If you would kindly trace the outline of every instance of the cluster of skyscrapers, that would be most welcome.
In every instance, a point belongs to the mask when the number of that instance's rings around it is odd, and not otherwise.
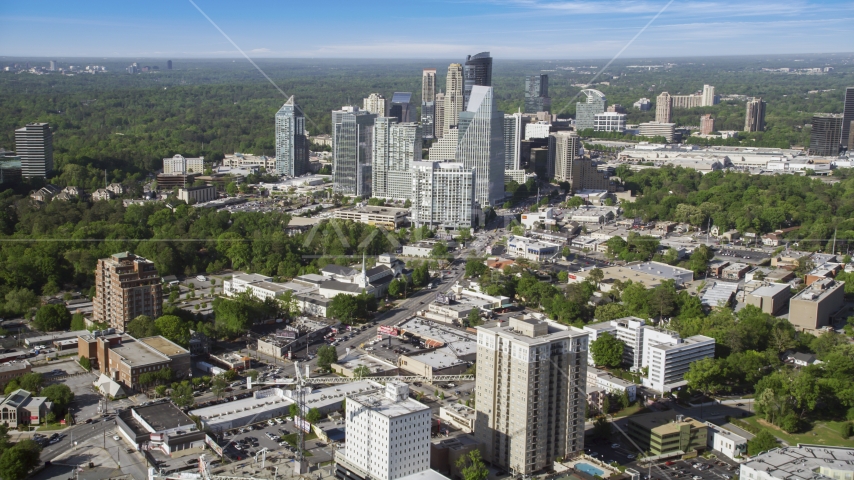
[[[848,87],[845,94],[843,114],[836,114],[818,113],[813,116],[810,146],[810,154],[824,156],[837,156],[842,148],[846,148],[850,153],[854,148],[854,87]]]

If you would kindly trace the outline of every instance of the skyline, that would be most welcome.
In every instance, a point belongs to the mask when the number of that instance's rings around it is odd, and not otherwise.
[[[829,53],[850,53],[847,28],[854,16],[854,2],[842,0],[816,1],[760,2],[746,6],[731,0],[678,2],[638,0],[575,1],[511,0],[436,1],[429,4],[397,4],[387,0],[358,5],[332,0],[318,3],[285,5],[268,1],[255,2],[250,8],[237,8],[225,2],[197,0],[198,11],[191,2],[168,2],[164,0],[119,5],[100,0],[74,6],[51,0],[37,4],[5,4],[0,13],[7,26],[0,34],[0,57],[102,57],[239,58],[240,52],[200,13],[200,9],[251,58],[341,58],[412,59],[457,58],[487,50],[495,57],[510,59],[584,59],[609,58],[619,53],[621,58]],[[394,25],[431,25],[431,29],[417,28],[394,29]],[[379,22],[389,28],[371,28]]]

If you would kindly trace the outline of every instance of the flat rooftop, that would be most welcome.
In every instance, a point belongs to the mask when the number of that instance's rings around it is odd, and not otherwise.
[[[158,352],[145,344],[138,341],[126,335],[122,337],[121,344],[113,346],[109,349],[120,356],[132,367],[136,367],[167,362],[170,358]]]
[[[776,478],[795,480],[809,480],[817,478],[837,478],[819,473],[821,468],[843,472],[851,472],[854,468],[851,464],[854,460],[854,449],[821,445],[800,445],[773,449],[761,454],[741,464],[751,469],[764,472]]]
[[[661,350],[674,350],[694,345],[701,343],[710,342],[714,346],[714,339],[710,337],[702,335],[696,335],[682,339],[679,343],[673,344],[661,344],[653,345],[649,348],[653,348]]]
[[[232,281],[239,281],[248,283],[261,282],[266,282],[271,280],[271,277],[266,276],[259,274],[251,273],[240,273],[232,275]]]
[[[696,428],[707,427],[704,423],[698,421],[688,416],[682,416],[682,422],[676,422],[678,414],[674,411],[670,411],[658,412],[634,416],[629,417],[629,422],[637,425],[647,430],[656,430],[657,432],[666,433],[678,431],[680,425],[689,424]]]
[[[279,388],[255,391],[252,397],[247,398],[202,408],[190,411],[190,415],[198,416],[203,420],[208,422],[212,421],[216,423],[227,422],[253,415],[282,406],[286,406],[295,403],[290,397],[286,396],[285,391]]]
[[[645,262],[639,264],[629,265],[625,267],[630,270],[644,273],[668,279],[675,279],[683,275],[689,274],[694,275],[690,270],[672,266],[658,262]]]
[[[0,372],[4,372],[17,371],[25,369],[29,366],[31,367],[31,364],[26,360],[22,360],[18,361],[13,361],[2,363],[0,363]]]
[[[771,284],[758,288],[749,294],[758,297],[772,297],[786,290],[790,290],[790,286],[787,284]]]
[[[814,282],[793,297],[792,300],[819,302],[823,300],[838,289],[844,287],[844,282],[839,282],[829,278],[823,278]]]
[[[547,334],[532,337],[516,332],[511,326],[511,322],[492,322],[476,327],[477,331],[482,331],[497,334],[505,338],[509,338],[516,342],[531,345],[536,345],[547,344],[559,339],[567,339],[582,336],[588,337],[588,333],[576,328],[549,320],[540,321],[545,324],[547,328]]]
[[[189,351],[161,336],[155,336],[140,339],[139,341],[144,343],[160,353],[170,357],[185,354],[189,354]]]
[[[170,402],[164,402],[141,407],[134,407],[133,410],[147,423],[157,432],[168,430],[185,426],[195,426],[194,422],[185,414]]]
[[[451,350],[455,355],[460,356],[476,354],[477,346],[477,336],[464,330],[459,329],[432,321],[421,317],[413,317],[398,325],[399,328],[409,334],[425,340],[432,340]]]
[[[467,363],[456,356],[458,355],[452,350],[447,347],[443,347],[435,350],[423,353],[411,355],[407,357],[423,363],[434,369],[443,369]]]
[[[427,406],[409,397],[402,401],[395,401],[386,396],[384,389],[380,389],[364,393],[357,394],[350,396],[348,401],[354,401],[368,408],[376,413],[386,417],[392,418],[419,412],[431,410]]]
[[[354,369],[360,366],[365,366],[373,373],[381,372],[397,368],[395,365],[377,357],[357,350],[352,350],[337,362],[337,364],[349,369]]]
[[[37,345],[51,343],[57,340],[60,340],[72,338],[76,338],[79,336],[91,333],[87,330],[79,330],[77,331],[61,332],[45,335],[30,337],[25,339],[25,343],[28,345]]]

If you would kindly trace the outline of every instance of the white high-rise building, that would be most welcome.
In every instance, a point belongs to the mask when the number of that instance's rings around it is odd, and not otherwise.
[[[430,470],[431,409],[410,397],[408,384],[392,381],[384,387],[376,383],[378,388],[347,397],[345,418],[348,441],[345,448],[336,451],[336,460],[339,469],[343,467],[363,479],[370,478],[376,480],[394,480]],[[428,479],[442,478],[439,474]]]
[[[16,152],[21,159],[22,177],[27,178],[45,178],[53,171],[53,154],[52,133],[48,123],[30,123],[23,127],[15,130]]]
[[[476,172],[460,163],[418,161],[413,163],[411,191],[411,222],[418,227],[426,225],[432,228],[436,227],[454,230],[471,227],[475,220],[477,208],[474,193],[476,181]]]
[[[521,162],[521,144],[523,128],[523,116],[520,111],[511,115],[507,114],[504,115],[504,142],[505,156],[504,165],[506,170],[519,170]]]
[[[372,196],[379,198],[398,200],[402,201],[410,199],[412,191],[412,183],[411,179],[413,162],[421,161],[421,127],[415,123],[405,123],[399,124],[395,118],[387,117],[380,117],[375,120],[374,128],[372,160]]]
[[[702,97],[702,106],[712,106],[716,104],[715,87],[711,85],[704,85]]]
[[[476,168],[476,198],[482,208],[500,203],[504,196],[504,150],[503,133],[504,115],[496,106],[492,87],[476,85],[472,87],[471,94],[466,110],[460,114],[459,125],[459,140],[456,158],[468,168]]]
[[[276,174],[294,177],[301,176],[309,170],[309,145],[305,130],[305,117],[295,102],[292,95],[275,115],[276,147]]]
[[[458,135],[459,131],[457,128],[453,128],[446,131],[445,135],[433,144],[428,151],[428,159],[431,161],[455,161],[458,141]]]
[[[172,157],[163,159],[163,174],[175,174],[202,173],[204,170],[204,157],[194,158],[186,158],[179,154],[177,154]]]
[[[663,343],[650,346],[648,350],[649,372],[647,376],[643,378],[643,385],[659,392],[669,392],[676,388],[685,385],[684,376],[692,363],[707,358],[715,357],[715,342],[713,338],[702,335],[696,335],[680,340],[677,344]]]
[[[368,97],[363,99],[363,110],[378,116],[386,116],[386,110],[385,99],[383,95],[376,93],[371,93]]]
[[[484,459],[494,466],[526,476],[552,466],[555,459],[568,457],[583,451],[586,402],[588,335],[580,329],[528,316],[510,317],[507,323],[501,322],[476,327],[478,332],[476,391],[476,410],[475,437],[481,443]]]
[[[459,125],[459,116],[463,109],[463,104],[464,100],[463,93],[464,85],[462,64],[457,63],[453,63],[449,66],[446,78],[446,92],[444,95],[444,107],[443,136],[450,128]]]
[[[543,121],[538,121],[540,122],[526,124],[524,129],[525,133],[525,140],[540,138],[548,138],[550,132],[551,124]]]

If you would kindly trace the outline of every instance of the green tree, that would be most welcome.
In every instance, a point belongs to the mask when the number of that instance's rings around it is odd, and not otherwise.
[[[315,424],[319,422],[322,418],[320,411],[316,408],[310,408],[306,414],[305,419],[311,424]]]
[[[677,295],[674,282],[671,280],[664,280],[662,284],[654,288],[649,297],[648,303],[651,314],[657,314],[661,318],[671,315],[675,311],[677,303]]]
[[[59,416],[64,416],[67,411],[68,407],[74,399],[74,394],[68,386],[64,384],[53,384],[43,388],[39,395],[46,398],[53,403],[52,410]]]
[[[33,324],[38,330],[45,331],[67,330],[70,326],[71,320],[71,315],[64,305],[56,304],[50,304],[41,306],[36,314]]]
[[[719,391],[722,387],[724,376],[721,366],[714,358],[705,358],[691,363],[688,372],[685,373],[684,377],[689,388],[696,390],[708,395]]]
[[[338,320],[345,324],[349,325],[355,322],[358,317],[359,308],[358,299],[354,296],[342,293],[335,295],[329,305],[327,312],[328,316]]]
[[[597,321],[604,322],[609,321],[629,316],[629,314],[624,306],[618,303],[610,303],[597,306],[595,310],[594,317]]]
[[[388,290],[388,294],[392,297],[397,297],[400,295],[402,287],[401,286],[401,282],[395,278],[389,283]]]
[[[249,369],[244,372],[244,375],[250,378],[254,381],[256,381],[259,375],[258,371],[254,369]]]
[[[221,375],[217,375],[212,378],[211,386],[211,390],[218,399],[222,397],[225,392],[225,390],[228,386],[227,380]]]
[[[70,324],[70,330],[75,331],[80,331],[86,329],[85,320],[84,316],[76,312],[72,317]]]
[[[747,455],[754,456],[771,449],[777,448],[777,438],[766,429],[761,429],[760,432],[747,442],[748,450]]]
[[[353,378],[360,379],[370,376],[370,369],[366,366],[364,365],[360,365],[353,370]]]
[[[164,385],[160,385],[155,388],[155,390],[156,394],[160,397],[164,397],[165,396],[167,391],[167,387]]]
[[[471,327],[475,327],[483,324],[480,314],[479,308],[474,306],[469,312],[467,316],[466,321],[467,326]]]
[[[625,344],[609,333],[605,332],[600,335],[591,343],[590,347],[595,365],[601,365],[613,368],[619,367],[622,363],[623,352]]]
[[[22,480],[28,477],[30,472],[40,465],[40,455],[41,449],[38,444],[31,440],[26,439],[19,442],[10,448],[7,448],[0,457],[0,478],[7,480]]]
[[[180,408],[189,408],[195,404],[195,400],[193,394],[193,388],[189,381],[182,381],[177,387],[173,388],[170,396],[173,403]]]
[[[559,271],[557,275],[558,281],[561,283],[567,283],[569,278],[568,275],[569,274],[565,271]]]
[[[31,290],[27,288],[11,289],[5,296],[5,303],[4,307],[6,311],[14,315],[21,315],[26,313],[31,309],[39,305],[39,297]]]
[[[84,356],[80,356],[79,359],[79,363],[82,367],[88,371],[91,371],[91,363],[88,357]]]
[[[16,379],[20,388],[28,391],[34,395],[38,395],[44,383],[44,379],[41,373],[31,372],[21,376]]]
[[[153,319],[145,315],[140,315],[128,322],[126,329],[126,333],[135,338],[144,338],[157,335],[157,330]]]
[[[482,259],[471,258],[466,261],[465,268],[465,275],[470,278],[475,277],[479,277],[488,271],[488,267],[484,263]]]
[[[599,267],[591,269],[588,275],[590,281],[593,282],[597,289],[599,288],[599,285],[604,278],[604,273]]]
[[[338,362],[338,356],[337,351],[335,347],[330,345],[325,345],[318,348],[317,353],[317,363],[318,367],[324,370],[329,370],[332,364]]]
[[[300,410],[296,403],[292,403],[289,407],[289,416],[293,417],[294,418],[298,418],[300,415]]]
[[[467,454],[459,458],[457,465],[461,472],[463,480],[487,480],[489,473],[488,469],[482,459],[481,453],[479,449],[474,449]]]
[[[190,325],[178,316],[172,315],[165,315],[156,319],[154,323],[157,331],[164,337],[182,346],[188,346],[190,337]]]
[[[436,259],[440,265],[448,260],[449,250],[447,244],[442,241],[438,241],[434,246],[431,252],[431,258]]]

